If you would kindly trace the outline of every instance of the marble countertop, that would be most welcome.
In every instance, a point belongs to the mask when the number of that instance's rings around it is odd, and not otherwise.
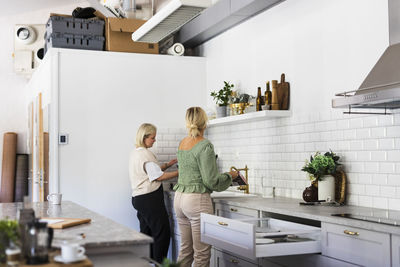
[[[395,234],[400,234],[400,225],[397,226],[345,218],[332,216],[332,214],[347,213],[366,217],[388,219],[400,222],[400,211],[379,209],[355,206],[343,205],[345,206],[336,206],[318,205],[306,206],[298,204],[303,200],[282,197],[268,198],[257,197],[239,198],[232,197],[230,198],[220,198],[212,200],[216,203],[228,204],[241,207],[259,210],[271,213],[301,218],[335,224],[344,225],[351,227],[357,227],[370,230]]]
[[[91,218],[91,223],[84,224],[64,229],[56,229],[54,232],[53,246],[58,247],[64,240],[77,242],[88,248],[94,248],[120,246],[125,246],[144,245],[152,243],[153,239],[150,237],[131,229],[101,215],[70,201],[63,201],[61,205],[52,205],[47,202],[39,202],[29,203],[27,208],[32,207],[35,211],[35,217],[53,217],[76,218]],[[23,208],[23,203],[0,203],[0,218],[5,218],[16,219],[18,209]]]

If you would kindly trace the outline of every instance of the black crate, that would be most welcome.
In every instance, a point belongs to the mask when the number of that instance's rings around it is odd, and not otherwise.
[[[105,37],[101,36],[81,35],[54,33],[49,35],[48,36],[46,32],[45,39],[45,53],[50,47],[63,48],[72,48],[76,49],[95,50],[104,50]]]
[[[100,36],[104,35],[104,28],[105,22],[102,20],[96,18],[86,19],[58,16],[51,16],[47,22],[46,27],[46,31],[49,37],[53,33],[60,33],[64,34],[66,33],[86,35],[100,35]]]

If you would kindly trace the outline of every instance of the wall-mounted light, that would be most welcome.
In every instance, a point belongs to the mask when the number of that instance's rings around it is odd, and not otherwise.
[[[205,9],[211,5],[211,0],[172,0],[144,24],[132,34],[132,40],[138,42],[157,43],[169,35],[174,33],[180,29],[185,24],[197,16]]]

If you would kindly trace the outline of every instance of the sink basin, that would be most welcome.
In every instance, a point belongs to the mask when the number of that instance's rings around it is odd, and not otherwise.
[[[252,194],[246,194],[242,192],[224,191],[220,192],[214,192],[209,195],[213,198],[221,198],[238,197],[246,197],[244,198],[251,197],[255,197],[258,195]]]

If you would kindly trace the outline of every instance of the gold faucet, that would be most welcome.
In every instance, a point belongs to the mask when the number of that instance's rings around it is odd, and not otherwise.
[[[243,193],[248,194],[249,194],[248,176],[248,168],[246,164],[245,167],[246,168],[239,169],[233,166],[230,169],[230,171],[234,171],[232,170],[239,171],[244,170],[245,172],[245,178],[247,185],[241,185],[236,188],[239,190],[244,190],[245,192]]]

